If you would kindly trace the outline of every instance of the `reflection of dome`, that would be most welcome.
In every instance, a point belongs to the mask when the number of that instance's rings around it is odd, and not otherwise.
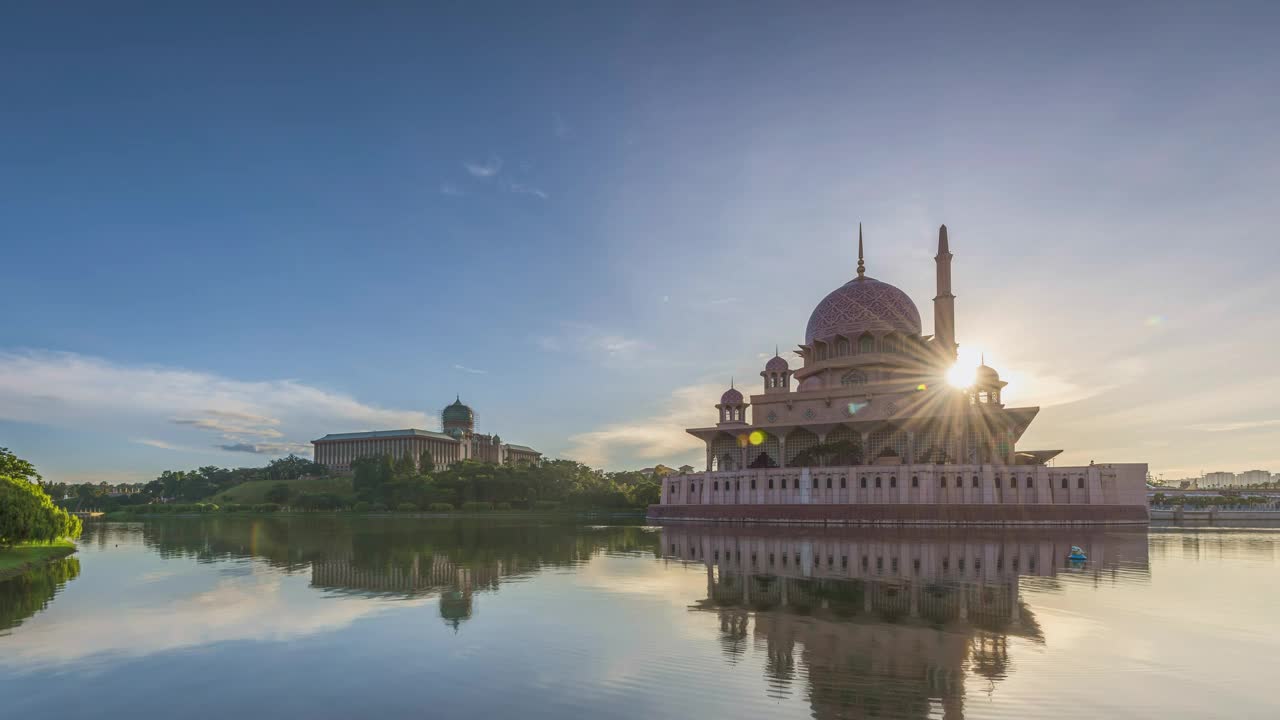
[[[780,356],[776,355],[766,363],[765,370],[768,372],[785,372],[789,370],[789,366],[786,360]]]
[[[472,616],[472,604],[470,594],[455,590],[451,590],[442,593],[439,597],[439,611],[442,619],[456,630],[461,623]]]
[[[811,315],[806,330],[806,344],[828,339],[836,335],[844,335],[854,340],[864,332],[883,333],[893,331],[917,336],[921,335],[921,322],[918,310],[910,298],[896,287],[869,277],[858,277],[831,292],[820,302]]]
[[[731,387],[731,388],[722,395],[720,402],[723,405],[738,405],[743,404],[744,398],[741,392]]]

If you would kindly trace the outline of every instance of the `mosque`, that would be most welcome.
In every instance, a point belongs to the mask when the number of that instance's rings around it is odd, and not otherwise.
[[[946,381],[957,360],[955,296],[952,292],[952,256],[945,224],[938,232],[933,336],[923,336],[920,314],[912,298],[896,287],[867,275],[860,226],[857,275],[827,295],[810,314],[796,369],[778,353],[763,366],[761,391],[747,398],[736,386],[725,391],[716,405],[718,423],[687,430],[706,444],[706,471],[667,478],[659,505],[650,506],[651,519],[938,523],[987,522],[1147,522],[1144,463],[1093,464],[1085,467],[1053,467],[1050,463],[1062,450],[1025,450],[1015,447],[1039,411],[1039,407],[1008,407],[1001,401],[1006,382],[984,361],[966,388]]]
[[[501,464],[536,463],[541,459],[541,453],[527,446],[501,442],[499,435],[475,433],[476,413],[458,398],[441,412],[442,433],[412,428],[407,429],[329,434],[313,442],[315,461],[338,473],[350,471],[352,461],[364,457],[390,456],[396,460],[407,454],[419,462],[424,452],[429,453],[435,468],[419,468],[424,471],[446,468],[456,462],[467,460]]]

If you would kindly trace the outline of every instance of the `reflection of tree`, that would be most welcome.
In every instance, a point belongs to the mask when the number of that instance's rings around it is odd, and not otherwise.
[[[70,581],[77,577],[80,571],[79,560],[73,556],[51,562],[18,576],[0,583],[0,630],[5,630],[16,626],[45,609],[57,593]]]

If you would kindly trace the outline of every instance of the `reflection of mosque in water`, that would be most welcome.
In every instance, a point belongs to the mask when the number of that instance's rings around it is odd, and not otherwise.
[[[791,695],[798,680],[806,686],[814,717],[829,718],[963,716],[966,673],[983,677],[989,692],[1010,672],[1009,639],[1043,644],[1043,636],[1033,613],[1020,599],[1019,580],[1023,577],[1052,578],[1064,570],[1104,579],[1120,564],[1147,568],[1146,533],[1077,532],[1069,539],[1058,533],[1015,532],[851,531],[816,534],[812,531],[762,528],[742,532],[720,529],[664,527],[662,551],[668,558],[705,564],[708,596],[696,602],[693,609],[718,613],[721,645],[730,663],[742,661],[749,647],[764,651],[767,692],[776,698]],[[1082,545],[1091,559],[1081,568],[1061,568],[1071,544]]]
[[[402,565],[365,566],[355,562],[351,558],[316,561],[312,563],[312,587],[333,591],[404,597],[425,597],[437,594],[441,619],[456,629],[475,614],[475,593],[483,591],[496,591],[503,577],[525,573],[529,570],[509,561],[495,560],[485,563],[464,566],[454,562],[445,555],[414,552],[408,562]]]

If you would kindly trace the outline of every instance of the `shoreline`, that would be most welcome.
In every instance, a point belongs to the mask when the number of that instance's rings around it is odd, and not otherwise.
[[[0,549],[0,581],[8,580],[49,563],[70,556],[79,550],[75,544],[66,540],[58,540],[48,544],[26,543],[7,548]]]

